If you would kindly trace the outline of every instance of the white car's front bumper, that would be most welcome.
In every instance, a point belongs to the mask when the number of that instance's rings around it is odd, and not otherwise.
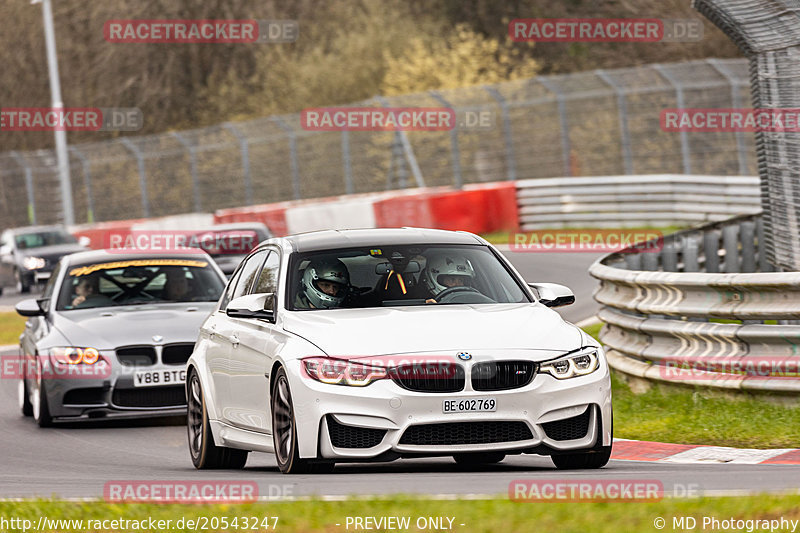
[[[386,378],[365,387],[353,387],[321,383],[301,374],[299,360],[288,364],[298,434],[300,458],[314,458],[368,460],[374,458],[420,455],[448,455],[457,453],[487,451],[553,453],[591,449],[598,445],[611,446],[611,400],[610,377],[605,364],[589,375],[562,380],[543,374],[537,375],[528,385],[517,389],[487,392],[471,390],[469,378],[463,391],[452,393],[411,392]],[[496,412],[443,413],[444,399],[485,398],[496,398]],[[340,439],[332,439],[329,426],[331,419],[338,425]],[[336,446],[333,440],[357,443],[359,447]],[[425,426],[431,424],[440,426],[415,429],[406,436],[406,431],[413,426]],[[581,437],[565,439],[577,427]],[[343,440],[341,431],[347,431],[349,436]],[[372,431],[359,431],[350,428],[365,428]],[[585,434],[579,430],[585,425]]]

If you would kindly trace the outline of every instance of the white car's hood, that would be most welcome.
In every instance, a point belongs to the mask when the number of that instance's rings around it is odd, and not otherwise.
[[[504,350],[541,350],[543,356],[554,351],[568,351],[580,347],[583,339],[578,328],[564,321],[559,314],[539,304],[521,304],[414,306],[389,308],[343,309],[282,313],[284,329],[308,340],[323,350],[327,355],[345,357],[428,352],[435,354],[463,351]]]

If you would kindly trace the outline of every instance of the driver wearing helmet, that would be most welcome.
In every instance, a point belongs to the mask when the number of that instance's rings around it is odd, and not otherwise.
[[[455,287],[472,287],[475,273],[473,268],[465,257],[451,253],[434,253],[428,259],[422,276],[423,282],[430,295],[425,303],[437,303],[436,298],[446,290]]]
[[[344,301],[348,291],[349,283],[349,273],[344,263],[337,259],[314,259],[307,266],[302,277],[300,289],[295,300],[295,307],[302,309],[320,309],[340,307]]]

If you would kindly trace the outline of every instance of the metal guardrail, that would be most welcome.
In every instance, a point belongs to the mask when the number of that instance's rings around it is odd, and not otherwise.
[[[564,227],[640,227],[658,225],[682,225],[724,220],[738,214],[761,212],[758,177],[734,176],[649,175],[645,176],[612,176],[585,178],[551,178],[517,181],[517,192],[521,230]]]
[[[290,200],[393,190],[416,186],[460,186],[464,184],[540,178],[675,173],[718,175],[756,175],[755,140],[740,133],[672,133],[660,129],[660,110],[678,106],[731,108],[749,104],[749,77],[746,61],[739,59],[708,60],[539,77],[496,84],[373,99],[353,106],[452,107],[464,124],[448,132],[320,132],[303,130],[299,114],[267,117],[198,129],[71,145],[70,161],[76,222],[86,222],[155,217]],[[49,149],[17,154],[0,153],[0,227],[63,221],[54,153]],[[490,125],[468,128],[467,113],[489,115]]]
[[[598,315],[605,324],[600,334],[612,367],[625,374],[654,381],[677,382],[725,389],[767,392],[800,392],[800,378],[770,373],[800,359],[800,272],[772,272],[763,246],[763,224],[760,215],[749,215],[711,224],[665,237],[661,251],[634,253],[614,253],[601,258],[590,267],[590,274],[601,281],[593,297],[603,306]],[[679,376],[673,368],[682,361],[697,363],[705,360],[756,366],[767,360],[778,365],[757,375],[716,370]]]

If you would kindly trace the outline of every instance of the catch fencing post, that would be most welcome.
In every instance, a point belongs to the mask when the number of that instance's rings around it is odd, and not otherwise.
[[[172,135],[182,144],[189,154],[190,160],[190,170],[192,183],[194,204],[194,211],[198,213],[202,212],[202,201],[199,186],[199,182],[197,172],[197,166],[196,149],[178,132],[172,132]]]
[[[242,162],[243,176],[245,191],[245,201],[248,206],[253,204],[253,190],[250,166],[249,149],[249,140],[231,123],[224,123],[223,126],[231,132],[236,137],[239,142]]]
[[[561,133],[561,143],[563,170],[564,176],[572,176],[572,171],[570,161],[571,145],[569,137],[569,129],[566,111],[566,104],[564,95],[560,90],[557,84],[543,76],[535,79],[549,91],[553,93],[556,97]]]
[[[341,134],[343,167],[346,194],[353,194],[354,190],[352,173],[349,137],[349,132],[346,130],[342,130]]]
[[[620,131],[624,168],[627,175],[634,175],[633,164],[632,150],[628,125],[628,119],[626,95],[625,91],[609,74],[602,70],[596,70],[595,74],[608,85],[612,88],[617,97],[618,105]]]
[[[505,99],[496,88],[489,86],[482,87],[497,101],[501,108],[503,127],[505,142],[505,148],[507,164],[507,179],[514,182],[517,178],[516,160],[513,145],[513,140],[508,105]]]
[[[30,224],[36,225],[37,221],[34,192],[32,178],[32,171],[29,165],[23,156],[16,151],[12,151],[10,154],[23,169],[28,205],[27,211]]]
[[[656,64],[652,67],[669,82],[674,87],[676,94],[676,104],[678,109],[685,109],[685,103],[683,88],[679,82],[663,65]],[[692,174],[689,139],[687,131],[683,130],[680,133],[681,150],[684,174]]]
[[[75,146],[69,146],[69,151],[81,161],[83,171],[84,183],[87,199],[87,223],[94,223],[94,206],[92,188],[90,164],[86,156]]]
[[[742,100],[738,89],[743,85],[738,83],[735,77],[722,67],[720,63],[717,59],[707,59],[706,62],[710,65],[721,75],[727,79],[731,89],[731,102],[733,107],[737,109],[742,109]],[[737,130],[734,135],[736,140],[739,170],[741,176],[747,175],[747,150],[746,141],[744,136],[744,132]]]
[[[299,178],[299,169],[297,157],[297,152],[296,133],[281,117],[277,116],[270,117],[287,135],[289,139],[290,149],[290,162],[292,177],[294,199],[298,201],[301,197]]]
[[[140,149],[127,138],[122,138],[121,143],[133,154],[137,161],[138,172],[139,176],[143,217],[148,219],[150,216],[150,210],[146,179],[146,170],[143,155]]]
[[[450,131],[451,156],[452,162],[454,185],[455,188],[460,189],[463,187],[463,180],[460,162],[460,150],[458,138],[457,123]],[[430,91],[429,95],[440,103],[445,107],[455,110],[451,104],[437,91]]]

